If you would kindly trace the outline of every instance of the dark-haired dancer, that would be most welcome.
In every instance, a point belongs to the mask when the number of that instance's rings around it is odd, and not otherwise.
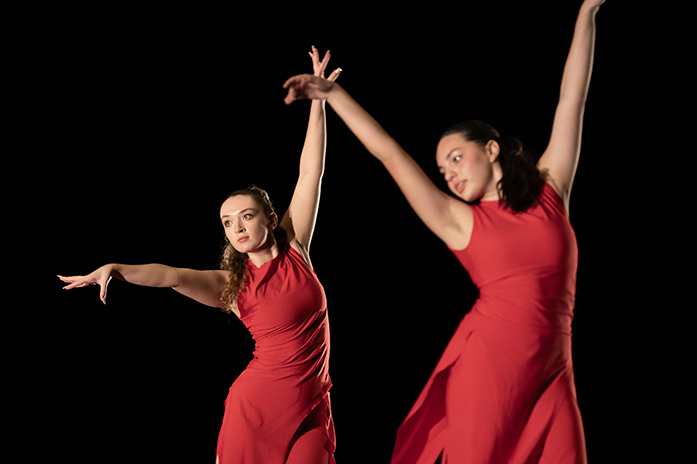
[[[309,258],[309,250],[319,202],[321,180],[324,168],[326,137],[324,102],[313,100],[306,138],[300,161],[300,175],[288,211],[280,222],[265,191],[255,187],[234,192],[221,206],[220,217],[226,233],[227,245],[219,271],[201,271],[169,267],[157,264],[137,265],[108,264],[87,276],[61,277],[69,289],[92,285],[101,286],[101,298],[105,302],[108,281],[113,277],[136,284],[154,287],[169,287],[197,301],[236,314],[250,331],[256,343],[254,358],[230,388],[218,441],[216,462],[220,464],[325,464],[334,462],[334,428],[329,399],[330,379],[328,372],[329,346],[329,325],[324,291],[315,274]],[[314,46],[311,53],[315,76],[322,77],[329,58],[329,51],[321,62]],[[340,73],[338,69],[329,76],[329,81],[335,80]]]
[[[571,355],[571,334],[577,266],[577,244],[568,219],[568,201],[580,151],[582,120],[593,60],[595,16],[603,0],[586,0],[581,6],[565,68],[549,146],[536,164],[525,160],[518,141],[500,138],[499,133],[485,123],[470,121],[455,126],[441,137],[435,159],[455,198],[439,190],[415,162],[340,86],[309,75],[295,76],[283,85],[289,90],[286,104],[300,98],[325,98],[367,149],[384,164],[419,217],[454,253],[481,292],[476,303],[462,321],[418,399],[398,431],[392,462],[431,464],[441,455],[446,463],[585,463],[586,455],[582,422],[577,404]]]

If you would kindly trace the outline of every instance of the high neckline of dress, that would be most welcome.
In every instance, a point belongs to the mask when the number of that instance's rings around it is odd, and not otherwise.
[[[279,252],[274,257],[258,266],[254,263],[253,263],[251,259],[248,258],[247,263],[247,265],[256,270],[259,270],[265,267],[279,258],[280,255],[284,252],[283,250],[279,250]]]

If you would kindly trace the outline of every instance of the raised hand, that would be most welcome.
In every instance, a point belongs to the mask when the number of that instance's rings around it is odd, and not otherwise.
[[[313,75],[321,78],[325,78],[324,72],[331,56],[331,52],[327,50],[324,57],[320,62],[319,57],[319,53],[317,49],[313,46],[310,48],[313,49],[309,53],[312,59],[313,65]],[[333,83],[338,77],[341,71],[341,68],[337,68],[337,69],[333,71],[327,79]]]
[[[301,99],[315,99],[326,100],[335,84],[331,81],[320,77],[308,74],[302,74],[290,78],[284,83],[283,88],[288,89],[288,93],[284,100],[285,104],[290,104],[294,101]]]
[[[324,57],[320,62],[318,50],[313,45],[311,53],[309,52],[313,62],[313,74],[304,74],[295,76],[289,79],[284,83],[283,88],[288,89],[288,94],[284,100],[287,105],[298,99],[314,99],[325,100],[333,87],[333,83],[339,76],[342,70],[338,68],[331,73],[328,78],[324,79],[324,72],[331,56],[330,50],[326,52]]]

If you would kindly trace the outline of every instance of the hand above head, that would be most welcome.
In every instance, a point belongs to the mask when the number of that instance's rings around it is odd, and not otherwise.
[[[288,89],[288,93],[284,100],[285,104],[290,104],[295,101],[301,99],[313,99],[326,100],[329,94],[336,84],[326,79],[308,74],[301,74],[290,78],[284,83],[283,88]]]
[[[324,57],[320,62],[319,57],[319,51],[313,46],[310,48],[313,49],[309,53],[312,59],[313,65],[313,75],[321,78],[325,78],[324,72],[331,56],[331,52],[327,50]],[[341,71],[341,68],[337,68],[337,69],[333,71],[327,79],[333,83],[338,77]]]
[[[331,56],[329,51],[326,52],[324,57],[320,62],[318,50],[313,45],[311,53],[309,52],[313,62],[313,74],[304,74],[295,76],[289,79],[284,83],[283,88],[288,89],[288,94],[284,100],[287,105],[298,99],[314,99],[325,100],[331,90],[334,86],[333,82],[338,78],[342,69],[338,68],[330,74],[328,78],[324,79],[324,72]]]

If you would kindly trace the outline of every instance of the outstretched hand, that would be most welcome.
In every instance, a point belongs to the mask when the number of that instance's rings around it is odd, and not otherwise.
[[[65,290],[70,290],[75,288],[79,288],[87,286],[96,285],[100,285],[100,299],[105,305],[106,303],[107,288],[112,276],[113,267],[110,265],[106,265],[101,267],[92,273],[86,276],[58,276],[59,279],[64,282],[70,284],[62,288]]]
[[[298,99],[318,99],[322,100],[326,99],[329,93],[334,86],[333,82],[338,78],[342,70],[338,68],[331,73],[328,78],[324,78],[324,72],[331,56],[330,50],[326,52],[324,57],[320,62],[318,50],[313,45],[311,53],[309,52],[313,62],[313,74],[304,74],[295,76],[289,79],[284,83],[283,88],[288,90],[288,94],[284,100],[287,105]]]

